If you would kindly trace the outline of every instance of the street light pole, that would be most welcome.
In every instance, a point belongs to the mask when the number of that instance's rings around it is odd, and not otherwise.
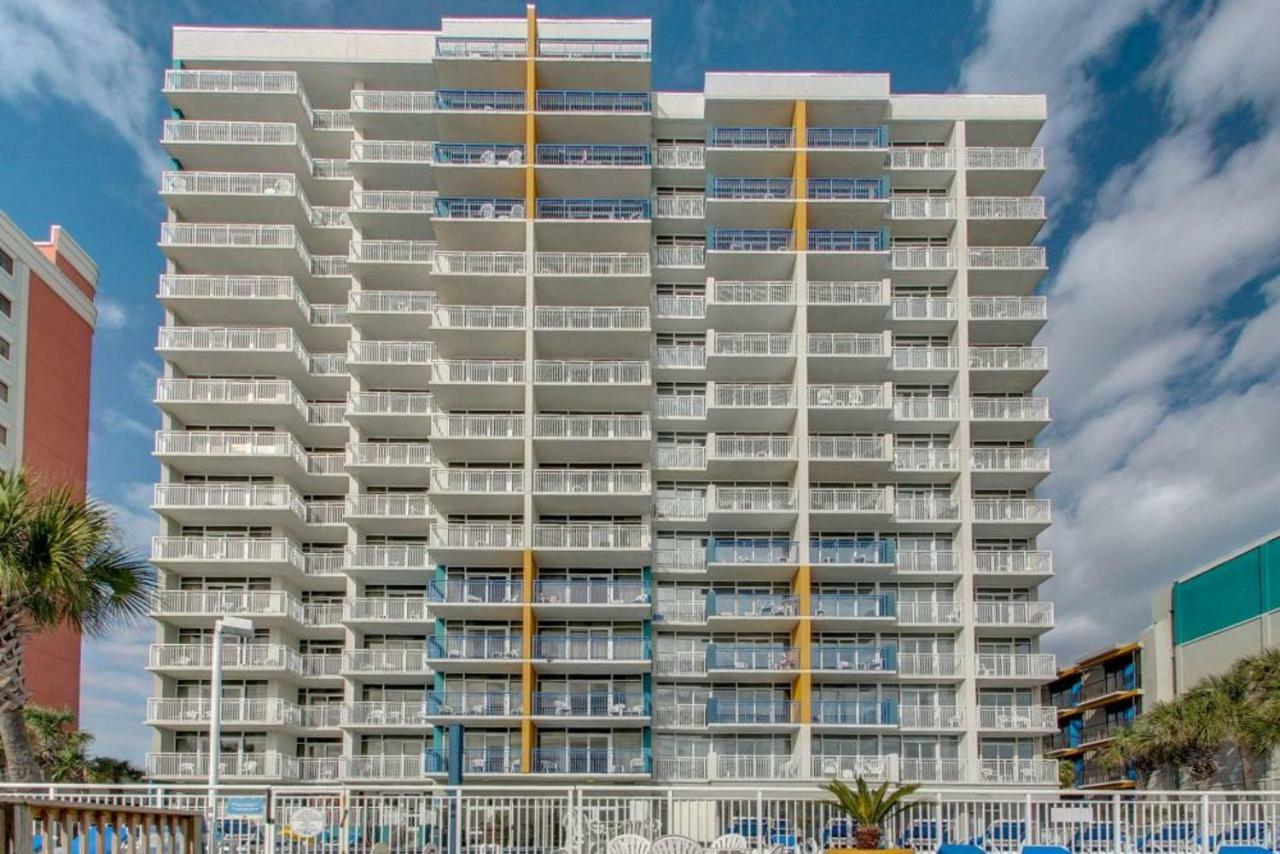
[[[253,638],[253,625],[251,621],[243,618],[224,616],[215,621],[212,642],[210,693],[210,720],[208,752],[207,804],[206,802],[208,848],[209,854],[215,854],[217,847],[215,827],[217,814],[217,789],[219,781],[220,759],[222,671],[224,637],[228,635],[242,639]]]

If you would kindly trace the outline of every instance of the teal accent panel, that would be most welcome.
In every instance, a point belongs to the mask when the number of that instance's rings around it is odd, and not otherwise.
[[[1173,590],[1174,638],[1176,644],[1184,644],[1280,608],[1280,536],[1184,581],[1175,582]]]

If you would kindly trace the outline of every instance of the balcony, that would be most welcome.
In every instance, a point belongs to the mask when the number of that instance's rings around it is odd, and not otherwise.
[[[708,334],[707,369],[719,379],[729,381],[756,380],[788,381],[793,377],[796,353],[795,336],[788,332],[718,332],[712,329]]]
[[[810,612],[815,630],[824,631],[874,631],[891,623],[897,612],[897,603],[894,595],[875,593],[833,593],[826,592],[814,594],[811,598]]]
[[[890,300],[887,280],[871,281],[811,281],[807,284],[805,297],[808,308],[810,334],[819,333],[831,334],[831,330],[863,329],[870,330],[883,326]]]
[[[679,703],[681,704],[660,705],[654,709],[653,724],[654,728],[671,729],[683,729],[690,728],[702,730],[706,728],[706,705],[701,703]]]
[[[651,712],[645,695],[638,690],[588,691],[542,691],[533,693],[533,717],[547,719],[538,722],[545,726],[567,726],[577,724],[595,726],[605,724],[610,726],[647,724]]]
[[[644,673],[650,670],[651,651],[649,638],[637,635],[608,635],[586,632],[566,634],[540,634],[534,637],[534,645],[531,656],[539,673],[599,674]]]
[[[677,194],[656,196],[652,201],[654,220],[703,220],[706,215],[706,201],[703,193],[678,193]],[[660,228],[664,225],[675,225],[669,224],[655,223],[655,227]]]
[[[789,281],[717,281],[710,282],[704,313],[712,327],[728,330],[751,329],[790,330],[796,307],[795,285]]]
[[[974,571],[979,584],[984,583],[995,585],[1036,585],[1052,577],[1052,553],[1047,551],[1017,551],[978,551],[973,553]]]
[[[970,247],[968,254],[970,293],[974,295],[1027,295],[1031,294],[1047,270],[1046,250],[1044,246]]]
[[[356,190],[351,193],[348,215],[350,222],[360,228],[362,233],[381,239],[411,239],[428,231],[438,193],[433,190],[394,190]]]
[[[965,150],[965,165],[969,173],[967,177],[969,194],[976,196],[1025,196],[1034,190],[1044,172],[1044,149],[1039,147],[970,147]]]
[[[796,437],[786,436],[744,434],[707,434],[707,470],[713,480],[788,480],[795,467],[797,458]]]
[[[524,526],[519,524],[455,523],[432,525],[431,530],[431,553],[436,560],[445,564],[510,567],[520,564],[525,543]]]
[[[167,171],[162,174],[161,194],[169,208],[182,220],[190,222],[239,222],[246,219],[261,224],[290,225],[306,232],[310,246],[332,252],[345,248],[349,235],[344,207],[314,207],[292,172]]]
[[[486,619],[521,620],[524,603],[523,584],[522,578],[481,578],[451,577],[444,580],[431,580],[427,590],[427,598],[434,613],[448,619],[472,617]]]
[[[219,711],[222,725],[228,728],[263,728],[296,727],[301,724],[301,711],[297,705],[279,698],[265,698],[257,699],[240,698],[222,700]],[[177,727],[208,726],[211,717],[212,704],[208,698],[148,698],[145,722],[152,727]]]
[[[891,369],[897,374],[902,374],[897,378],[897,382],[927,383],[938,383],[947,382],[953,379],[959,367],[959,352],[957,348],[950,347],[912,346],[899,346],[892,349]]]
[[[344,564],[344,572],[372,583],[385,582],[392,583],[415,582],[423,579],[421,574],[434,569],[435,565],[424,545],[361,545],[348,547]]]
[[[427,369],[434,357],[434,348],[431,342],[363,340],[348,342],[346,363],[352,375],[361,378],[365,384],[376,386],[425,386]]]
[[[746,383],[716,382],[708,384],[707,391],[710,397],[686,395],[659,397],[655,409],[665,406],[666,417],[707,421],[712,430],[736,427],[749,430],[786,432],[790,430],[796,415],[796,388],[789,383]]]
[[[437,468],[432,471],[431,481],[433,501],[443,514],[471,513],[519,514],[523,508],[523,498],[526,480],[523,469],[499,468]]]
[[[864,436],[831,435],[811,436],[807,440],[808,454],[812,479],[823,481],[867,477],[880,477],[888,474],[891,460],[891,451],[889,437],[882,435]]]
[[[539,138],[555,140],[591,139],[604,143],[639,143],[648,141],[652,107],[649,91],[538,90],[535,107]]]
[[[340,661],[340,673],[351,678],[367,678],[371,681],[416,684],[431,673],[422,649],[388,648],[348,649],[342,653]]]
[[[796,648],[782,644],[747,643],[737,644],[711,643],[706,646],[706,668],[709,676],[723,678],[739,683],[750,682],[790,681],[798,668],[799,653]]]
[[[1034,635],[1042,633],[1053,627],[1054,621],[1054,610],[1052,602],[1036,601],[979,601],[974,602],[974,624],[981,629],[1000,629],[997,633],[1004,636],[1013,635]]]
[[[488,724],[512,724],[518,722],[522,714],[522,697],[520,691],[496,691],[488,692],[466,691],[445,691],[427,693],[425,715],[433,722],[463,722],[470,726]]]
[[[454,139],[509,140],[523,137],[526,103],[525,92],[521,90],[498,90],[478,89],[474,90],[442,89],[436,91],[437,127],[442,138]]]
[[[640,567],[648,561],[650,547],[649,526],[639,524],[598,523],[578,524],[535,524],[533,530],[533,547],[539,556],[539,563],[552,566],[597,566],[601,560],[607,560],[610,566]]]
[[[899,710],[895,700],[887,699],[878,702],[873,700],[857,700],[843,701],[815,699],[812,704],[812,722],[815,728],[884,728],[897,726],[899,718]]]
[[[353,89],[350,94],[350,113],[353,126],[361,131],[362,136],[372,138],[411,138],[434,135],[434,123],[431,119],[435,109],[434,92]]]
[[[799,616],[799,599],[792,594],[723,592],[712,590],[706,594],[704,607],[708,626],[714,631],[788,631],[796,626]]]
[[[166,257],[182,269],[198,270],[213,274],[264,274],[305,277],[310,275],[311,257],[294,226],[226,223],[219,224],[166,222],[161,225],[159,244]]]
[[[542,775],[621,778],[646,778],[652,773],[652,758],[649,748],[551,748],[539,747],[532,750],[533,773]]]
[[[303,448],[289,433],[280,432],[179,431],[156,431],[153,454],[157,459],[179,471],[207,474],[269,474],[296,477],[307,471],[307,456]]]
[[[948,184],[956,167],[955,149],[941,146],[892,146],[889,151],[888,164],[894,186],[907,186],[923,188]]]
[[[380,435],[397,434],[401,431],[414,431],[425,435],[431,424],[434,405],[432,394],[425,392],[352,392],[347,394],[346,417],[352,424]]]
[[[420,628],[434,618],[424,597],[357,597],[345,599],[341,621],[350,626],[356,626],[366,631],[375,631],[381,628],[392,629]]]
[[[539,252],[535,254],[534,268],[540,303],[577,306],[586,303],[608,305],[648,305],[649,299],[647,285],[650,269],[649,256],[646,252],[635,251],[631,252]],[[640,280],[646,280],[645,289],[637,288]],[[583,282],[591,280],[587,288]]]
[[[430,380],[436,401],[447,410],[487,409],[514,410],[522,408],[524,401],[525,361],[509,359],[437,359],[431,363]]]
[[[960,466],[960,453],[958,449],[948,448],[928,448],[900,447],[894,449],[892,467],[894,472],[899,475],[900,479],[933,481],[939,474],[958,474]]]
[[[894,247],[890,253],[890,266],[895,281],[904,284],[948,284],[954,277],[957,266],[957,255],[954,249],[938,247]]]
[[[1044,197],[1036,196],[970,196],[967,200],[967,216],[970,242],[975,245],[1025,245],[1034,240],[1044,223],[1046,217]]]
[[[903,758],[898,760],[899,772],[899,779],[904,782],[929,783],[963,783],[968,781],[969,775],[968,765],[964,759],[952,758],[927,758],[921,759]]]
[[[364,442],[348,445],[343,460],[346,471],[383,485],[424,486],[428,483],[430,468],[434,462],[431,446],[423,442],[416,443],[400,442]]]
[[[910,497],[897,497],[894,508],[894,521],[899,528],[913,529],[918,526],[926,529],[954,527],[960,522],[959,502],[954,499],[941,497],[924,498]]]
[[[298,626],[304,622],[302,606],[296,598],[281,590],[254,591],[218,590],[166,590],[155,593],[150,614],[166,623],[181,626],[205,626],[213,619],[226,615],[242,616],[253,619],[256,624],[269,627]]]
[[[607,469],[539,469],[534,473],[533,488],[538,508],[543,512],[556,513],[581,513],[606,507],[619,513],[643,513],[650,508],[652,489],[648,470]]]
[[[886,383],[846,384],[826,384],[814,382],[809,386],[808,399],[810,430],[814,432],[863,430],[868,431],[885,431],[890,423],[891,401],[890,386]]]
[[[299,548],[286,538],[252,538],[152,537],[151,563],[171,570],[208,576],[243,573],[248,565],[256,573],[303,573],[303,555]]]
[[[1040,685],[1056,677],[1056,660],[1053,654],[1025,653],[981,653],[977,656],[976,667],[976,679],[985,682],[1015,685],[1025,684]]]
[[[709,172],[720,175],[787,175],[793,173],[797,145],[792,127],[712,127],[708,135],[705,151],[705,167]]]
[[[1050,471],[1050,452],[1048,448],[1025,447],[976,447],[970,449],[970,464],[974,488],[993,488],[998,487],[1027,489],[1032,488],[1047,476]]]
[[[464,748],[462,759],[465,772],[473,776],[502,776],[522,773],[522,758],[518,747],[513,751],[511,747],[483,747],[481,748]],[[441,774],[444,770],[443,755],[434,771]]]
[[[676,283],[706,283],[706,247],[700,243],[654,246],[651,251],[653,268],[659,271],[664,281]]]
[[[889,353],[890,341],[888,333],[856,333],[848,332],[828,333],[814,332],[807,335],[807,350],[810,378],[819,383],[852,380],[876,380],[883,376]]]
[[[649,362],[645,360],[561,360],[539,359],[534,362],[533,381],[539,408],[565,410],[582,409],[588,406],[620,410],[634,410],[644,408],[648,403],[652,393]]]
[[[649,354],[651,336],[648,307],[639,306],[600,307],[590,306],[536,306],[534,314],[534,326],[538,352],[543,355],[559,357],[606,356],[643,358]]]
[[[260,418],[289,429],[306,426],[306,401],[290,381],[284,380],[203,380],[158,378],[156,383],[155,402],[165,412],[186,423],[217,423],[225,419]]]
[[[154,490],[153,509],[181,524],[259,524],[270,524],[287,527],[300,534],[304,533],[300,529],[306,510],[298,494],[288,485],[213,484],[156,484]]]
[[[536,162],[539,167],[570,167],[574,169],[607,170],[623,168],[648,167],[651,163],[650,148],[645,145],[552,144],[538,144],[535,150]],[[575,173],[574,178],[589,180],[589,173]]]
[[[903,194],[890,196],[888,218],[893,222],[894,232],[898,236],[917,237],[927,237],[937,233],[939,226],[947,228],[956,215],[956,207],[954,199],[944,196]]]
[[[891,674],[897,670],[896,649],[890,646],[881,646],[862,644],[828,644],[821,643],[813,645],[811,653],[811,666],[816,676],[826,681],[860,680],[877,674]]]
[[[1019,440],[1030,441],[1050,422],[1049,403],[1048,398],[1026,397],[1010,398],[994,397],[990,398],[971,398],[969,404],[974,438],[981,440]]]
[[[521,462],[523,458],[526,419],[523,414],[455,413],[437,413],[431,418],[432,445],[437,459],[442,461],[495,462]]]
[[[344,703],[341,707],[340,718],[341,726],[349,729],[394,730],[400,729],[420,731],[428,725],[426,710],[422,702],[396,702],[365,701]]]
[[[978,705],[978,729],[999,732],[1048,734],[1058,732],[1057,709],[1051,706],[998,706]]]
[[[810,224],[818,229],[876,228],[882,224],[889,209],[889,189],[887,180],[879,178],[809,178],[806,187]],[[838,231],[831,233],[849,233]]]
[[[958,681],[965,676],[965,657],[961,654],[949,652],[939,652],[937,653],[902,653],[897,656],[899,676],[904,679],[917,678],[932,681]]]
[[[223,652],[223,668],[229,674],[249,674],[300,675],[302,671],[302,660],[296,652],[280,644],[237,644],[227,646]],[[212,649],[211,645],[191,644],[152,644],[149,649],[147,669],[171,675],[207,674],[212,665]]]
[[[655,604],[653,610],[653,622],[674,625],[705,625],[707,620],[706,597],[702,596],[696,599],[658,600]]]
[[[901,730],[940,731],[948,732],[963,729],[965,724],[962,707],[951,705],[921,705],[917,706],[903,706],[899,708]]]
[[[973,503],[973,521],[976,529],[975,537],[1030,537],[1041,533],[1051,522],[1050,500],[1046,499],[1022,498],[974,498]]]
[[[347,520],[355,527],[367,533],[394,534],[422,533],[426,530],[434,514],[429,497],[426,493],[370,493],[347,496],[345,511]]]
[[[298,760],[275,751],[267,751],[262,753],[222,753],[219,758],[219,774],[222,779],[230,781],[251,781],[296,780],[298,776]],[[208,775],[208,753],[149,753],[146,757],[146,769],[148,778],[204,780]]]
[[[656,144],[654,167],[659,170],[669,170],[681,172],[688,170],[695,171],[703,171],[705,162],[705,151],[704,146],[700,144],[676,143]]]
[[[706,714],[707,724],[712,727],[719,726],[743,727],[753,731],[776,729],[784,731],[799,723],[800,714],[799,703],[791,700],[743,700],[718,698],[714,696],[708,700]]]
[[[827,581],[848,579],[850,575],[848,568],[852,566],[861,567],[886,574],[895,567],[894,548],[892,542],[884,539],[875,539],[834,537],[820,539],[811,537],[809,545],[809,559],[815,580]]]
[[[649,591],[640,579],[556,578],[537,580],[534,590],[534,610],[543,620],[578,619],[594,620],[615,619],[646,619],[651,611]]]
[[[430,754],[413,753],[408,754],[353,755],[340,757],[340,776],[347,781],[420,781],[428,772]]]
[[[1057,785],[1059,779],[1058,772],[1058,761],[1050,759],[988,759],[984,758],[979,761],[979,770],[981,782],[1002,784],[1017,783],[1025,785]]]
[[[645,462],[649,460],[651,449],[651,434],[649,416],[641,414],[539,414],[534,417],[533,434],[535,451],[539,460],[544,463],[567,462]]]
[[[717,279],[746,280],[755,277],[773,280],[783,280],[790,277],[794,263],[795,233],[787,228],[715,228],[710,231],[706,247],[707,274]]]
[[[349,261],[352,272],[360,275],[364,282],[371,285],[376,282],[379,287],[404,290],[425,288],[428,274],[432,268],[436,245],[435,241],[405,240],[351,240],[349,246]]]
[[[908,627],[946,627],[959,626],[963,620],[962,608],[960,603],[952,601],[926,601],[898,601],[897,606],[897,618],[899,626]]]
[[[685,651],[660,653],[655,656],[653,670],[655,675],[666,677],[706,676],[707,672],[707,657],[704,651],[700,650],[683,650]]]
[[[969,323],[971,344],[1006,343],[1017,341],[1030,342],[1043,326],[1047,319],[1046,298],[1037,296],[1009,297],[970,297],[969,302]]]
[[[437,305],[432,309],[429,335],[443,352],[454,358],[490,356],[510,358],[522,358],[524,354],[526,321],[524,306],[491,305]]]
[[[728,580],[759,580],[788,581],[793,577],[799,556],[798,544],[794,540],[765,537],[714,537],[708,542],[705,559],[706,568],[713,576],[724,577]]]
[[[895,554],[896,568],[899,573],[916,576],[938,576],[944,578],[957,576],[960,572],[960,562],[956,553],[951,551],[917,550],[903,550]]]
[[[525,37],[513,38],[444,37],[436,37],[436,59],[447,64],[449,60],[510,60],[523,59],[528,56],[528,41]]]
[[[846,529],[851,524],[856,525],[887,522],[894,508],[890,487],[850,488],[810,488],[809,493],[809,508],[811,524],[814,530],[833,530]]]
[[[393,340],[407,340],[420,338],[436,306],[435,294],[424,291],[400,291],[354,290],[349,293],[347,310],[348,318],[368,337],[378,336]]]
[[[436,200],[434,230],[441,239],[458,248],[472,248],[493,247],[509,250],[520,250],[525,244],[525,221],[528,216],[523,198],[483,197],[441,197]]]

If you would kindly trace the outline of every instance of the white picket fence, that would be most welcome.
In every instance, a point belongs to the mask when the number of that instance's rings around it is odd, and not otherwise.
[[[609,840],[626,833],[653,839],[666,835],[688,836],[705,848],[724,833],[740,833],[755,851],[817,852],[845,845],[850,828],[828,795],[814,788],[689,787],[536,787],[514,784],[506,786],[304,787],[218,787],[213,832],[219,850],[247,854],[378,854],[436,852],[443,854],[607,854]],[[912,804],[888,824],[885,844],[926,852],[944,843],[971,843],[989,852],[1016,852],[1026,845],[1056,845],[1074,854],[1211,854],[1224,845],[1250,844],[1275,849],[1280,825],[1280,792],[1013,792],[992,789],[956,789],[912,796]],[[28,786],[0,783],[0,797],[45,798],[66,803],[208,812],[205,787],[129,786]]]

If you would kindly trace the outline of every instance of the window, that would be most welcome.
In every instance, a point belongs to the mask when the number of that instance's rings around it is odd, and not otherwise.
[[[7,360],[10,358],[10,342],[2,336],[0,336],[0,358]]]
[[[14,267],[14,261],[13,257],[4,251],[0,249],[0,269],[3,269],[5,273],[11,276],[13,275]]]
[[[8,436],[7,429],[4,425],[0,425],[0,447],[5,447],[8,443]]]
[[[7,296],[0,294],[0,313],[7,317],[11,317],[13,305],[11,299]]]
[[[9,393],[10,389],[8,384],[0,380],[0,403],[9,403]]]

